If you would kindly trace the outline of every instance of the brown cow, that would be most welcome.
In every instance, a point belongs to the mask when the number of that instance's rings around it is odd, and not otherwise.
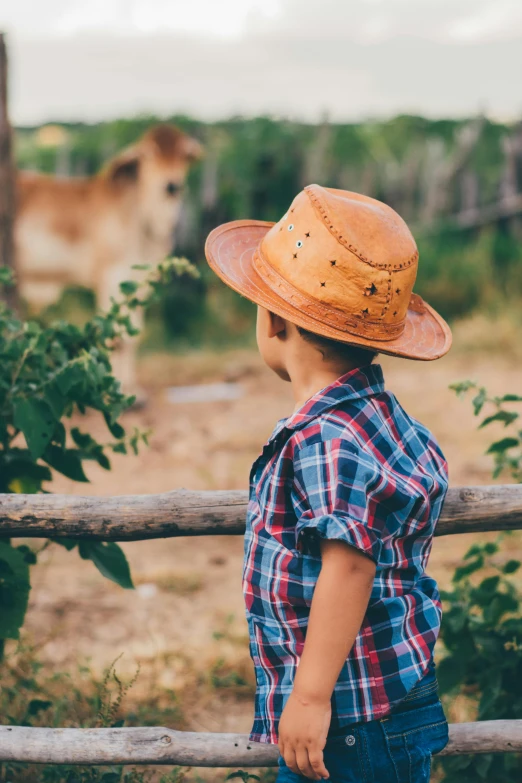
[[[154,263],[163,259],[172,249],[173,234],[179,214],[182,190],[190,164],[201,156],[203,147],[195,140],[170,125],[160,125],[150,130],[137,142],[109,161],[98,175],[88,178],[61,178],[26,172],[19,172],[17,184],[17,216],[15,226],[16,264],[21,296],[35,309],[41,309],[57,300],[64,287],[76,285],[94,289],[99,307],[108,307],[111,297],[117,295],[119,282],[137,275],[132,269],[134,264]],[[127,389],[135,385],[134,342],[123,345],[117,371]]]

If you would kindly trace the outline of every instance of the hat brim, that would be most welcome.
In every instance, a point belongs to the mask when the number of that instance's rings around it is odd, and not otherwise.
[[[231,288],[255,303],[277,314],[298,326],[325,337],[390,355],[415,360],[428,361],[440,358],[450,350],[452,340],[450,328],[440,315],[424,302],[423,313],[410,308],[407,313],[404,331],[399,338],[385,341],[374,340],[349,333],[326,324],[304,313],[276,294],[259,274],[253,263],[254,253],[265,235],[275,223],[252,220],[237,220],[219,226],[210,233],[205,244],[205,252],[208,263],[215,273]]]

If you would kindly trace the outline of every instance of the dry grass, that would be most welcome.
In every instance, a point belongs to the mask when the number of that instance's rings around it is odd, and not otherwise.
[[[145,585],[152,588],[151,595],[154,595],[154,588],[160,591],[185,596],[190,595],[202,589],[204,585],[204,582],[201,575],[190,571],[184,572],[179,572],[163,571],[158,573],[153,571],[149,572],[141,572],[134,576],[133,580],[136,587]]]

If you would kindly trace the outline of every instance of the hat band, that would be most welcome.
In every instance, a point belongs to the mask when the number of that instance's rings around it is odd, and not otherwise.
[[[326,305],[318,300],[312,298],[300,291],[279,274],[263,255],[258,245],[253,255],[252,262],[254,267],[260,276],[273,292],[313,319],[319,322],[353,335],[384,342],[396,339],[403,333],[405,326],[405,320],[395,324],[370,321],[360,316],[349,315],[342,311]]]

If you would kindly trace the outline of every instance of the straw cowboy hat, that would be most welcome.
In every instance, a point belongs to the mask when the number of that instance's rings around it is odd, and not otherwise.
[[[207,238],[205,252],[210,266],[226,284],[255,303],[316,334],[383,353],[418,360],[434,360],[445,354],[451,346],[451,332],[444,319],[417,295],[412,293],[418,267],[418,253],[415,241],[404,221],[393,209],[383,203],[360,194],[313,184],[306,187],[297,195],[286,214],[276,223],[253,220],[238,220],[221,225],[212,231]]]

